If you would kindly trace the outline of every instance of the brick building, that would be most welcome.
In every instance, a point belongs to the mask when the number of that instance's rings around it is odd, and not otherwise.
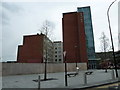
[[[42,63],[46,60],[44,59],[47,58],[47,62],[53,62],[53,52],[54,54],[53,49],[53,43],[43,34],[39,34],[35,35],[32,35],[24,36],[23,41],[23,45],[19,45],[18,48],[17,62],[22,63]]]
[[[68,61],[66,62],[86,62],[88,63],[88,67],[91,68],[95,68],[97,67],[97,63],[98,61],[95,57],[95,53],[94,40],[93,29],[92,25],[91,10],[89,6],[87,7],[78,7],[76,12],[63,13],[63,20],[62,18],[63,24],[63,47],[65,52],[66,50],[67,54],[66,58]]]
[[[85,37],[84,24],[84,20],[83,16],[84,17],[82,12],[72,12],[68,13],[63,13],[63,17],[62,21],[63,25],[63,47],[65,52],[66,50],[66,59],[68,63],[83,62],[88,62],[87,56],[86,41]]]

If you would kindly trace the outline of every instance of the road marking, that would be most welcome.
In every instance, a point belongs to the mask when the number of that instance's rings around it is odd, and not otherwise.
[[[120,84],[120,83],[115,83],[113,84],[105,85],[98,87],[95,88],[107,88],[113,86],[119,86]]]

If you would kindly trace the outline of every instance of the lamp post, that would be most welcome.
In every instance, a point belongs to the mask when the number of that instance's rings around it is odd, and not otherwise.
[[[46,41],[45,45],[46,45],[45,49],[46,53],[45,51],[46,58],[45,56],[45,63],[44,61],[45,65],[45,69],[44,76],[44,80],[47,80],[47,54],[48,56],[47,50],[48,52],[47,47],[48,49],[47,44],[48,44],[47,41],[47,34],[48,36],[47,26],[46,29],[45,28],[46,32],[45,36],[46,34],[45,39],[45,43]]]
[[[109,29],[111,40],[113,53],[113,56],[114,60],[113,58],[115,67],[116,77],[118,77],[117,66],[116,60],[115,57],[114,47],[112,34],[111,30],[110,21],[109,15],[109,11],[111,7],[114,3],[116,0],[112,2],[108,8],[107,12],[108,22],[109,25]]]
[[[67,69],[66,56],[66,51],[63,52],[64,57],[65,69],[65,86],[68,86],[67,79]]]
[[[45,64],[44,80],[47,80],[47,47],[46,47],[46,57],[45,57],[45,62],[44,63]],[[47,46],[47,45],[46,45]]]
[[[75,47],[75,51],[76,61],[76,68],[77,66],[77,45],[73,46]]]

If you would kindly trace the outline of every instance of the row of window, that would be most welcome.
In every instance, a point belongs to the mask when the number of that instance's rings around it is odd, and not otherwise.
[[[61,55],[55,55],[55,57],[61,57]]]
[[[83,17],[81,13],[80,16],[81,14],[80,21],[83,22]]]
[[[54,45],[59,46],[63,45],[60,43],[55,43]]]
[[[55,51],[55,53],[61,53],[61,51]]]
[[[63,61],[60,59],[55,59],[55,61]]]
[[[55,47],[55,49],[61,49],[61,47]]]

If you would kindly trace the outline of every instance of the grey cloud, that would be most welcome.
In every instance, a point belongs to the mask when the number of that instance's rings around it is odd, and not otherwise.
[[[9,22],[4,20],[3,18],[2,23],[2,25],[9,25]]]
[[[4,25],[8,25],[10,20],[10,18],[5,12],[1,12],[3,13],[0,13],[0,17],[2,21],[1,20],[0,24]]]
[[[16,3],[9,3],[11,2],[7,3],[3,2],[2,5],[2,9],[3,7],[2,12],[3,13],[0,13],[1,18],[2,16],[2,25],[8,25],[10,21],[10,17],[9,14],[17,13],[21,11],[23,9],[18,6],[14,4]]]
[[[2,14],[2,18],[4,18],[6,20],[10,19],[9,18],[6,13],[3,12]]]
[[[7,16],[7,14],[3,12],[2,15],[2,25],[8,25],[10,20],[9,16]]]
[[[10,3],[4,3],[6,2],[2,3],[2,7],[6,9],[11,12],[15,13],[21,11],[22,9],[18,6],[14,5],[16,4]]]

